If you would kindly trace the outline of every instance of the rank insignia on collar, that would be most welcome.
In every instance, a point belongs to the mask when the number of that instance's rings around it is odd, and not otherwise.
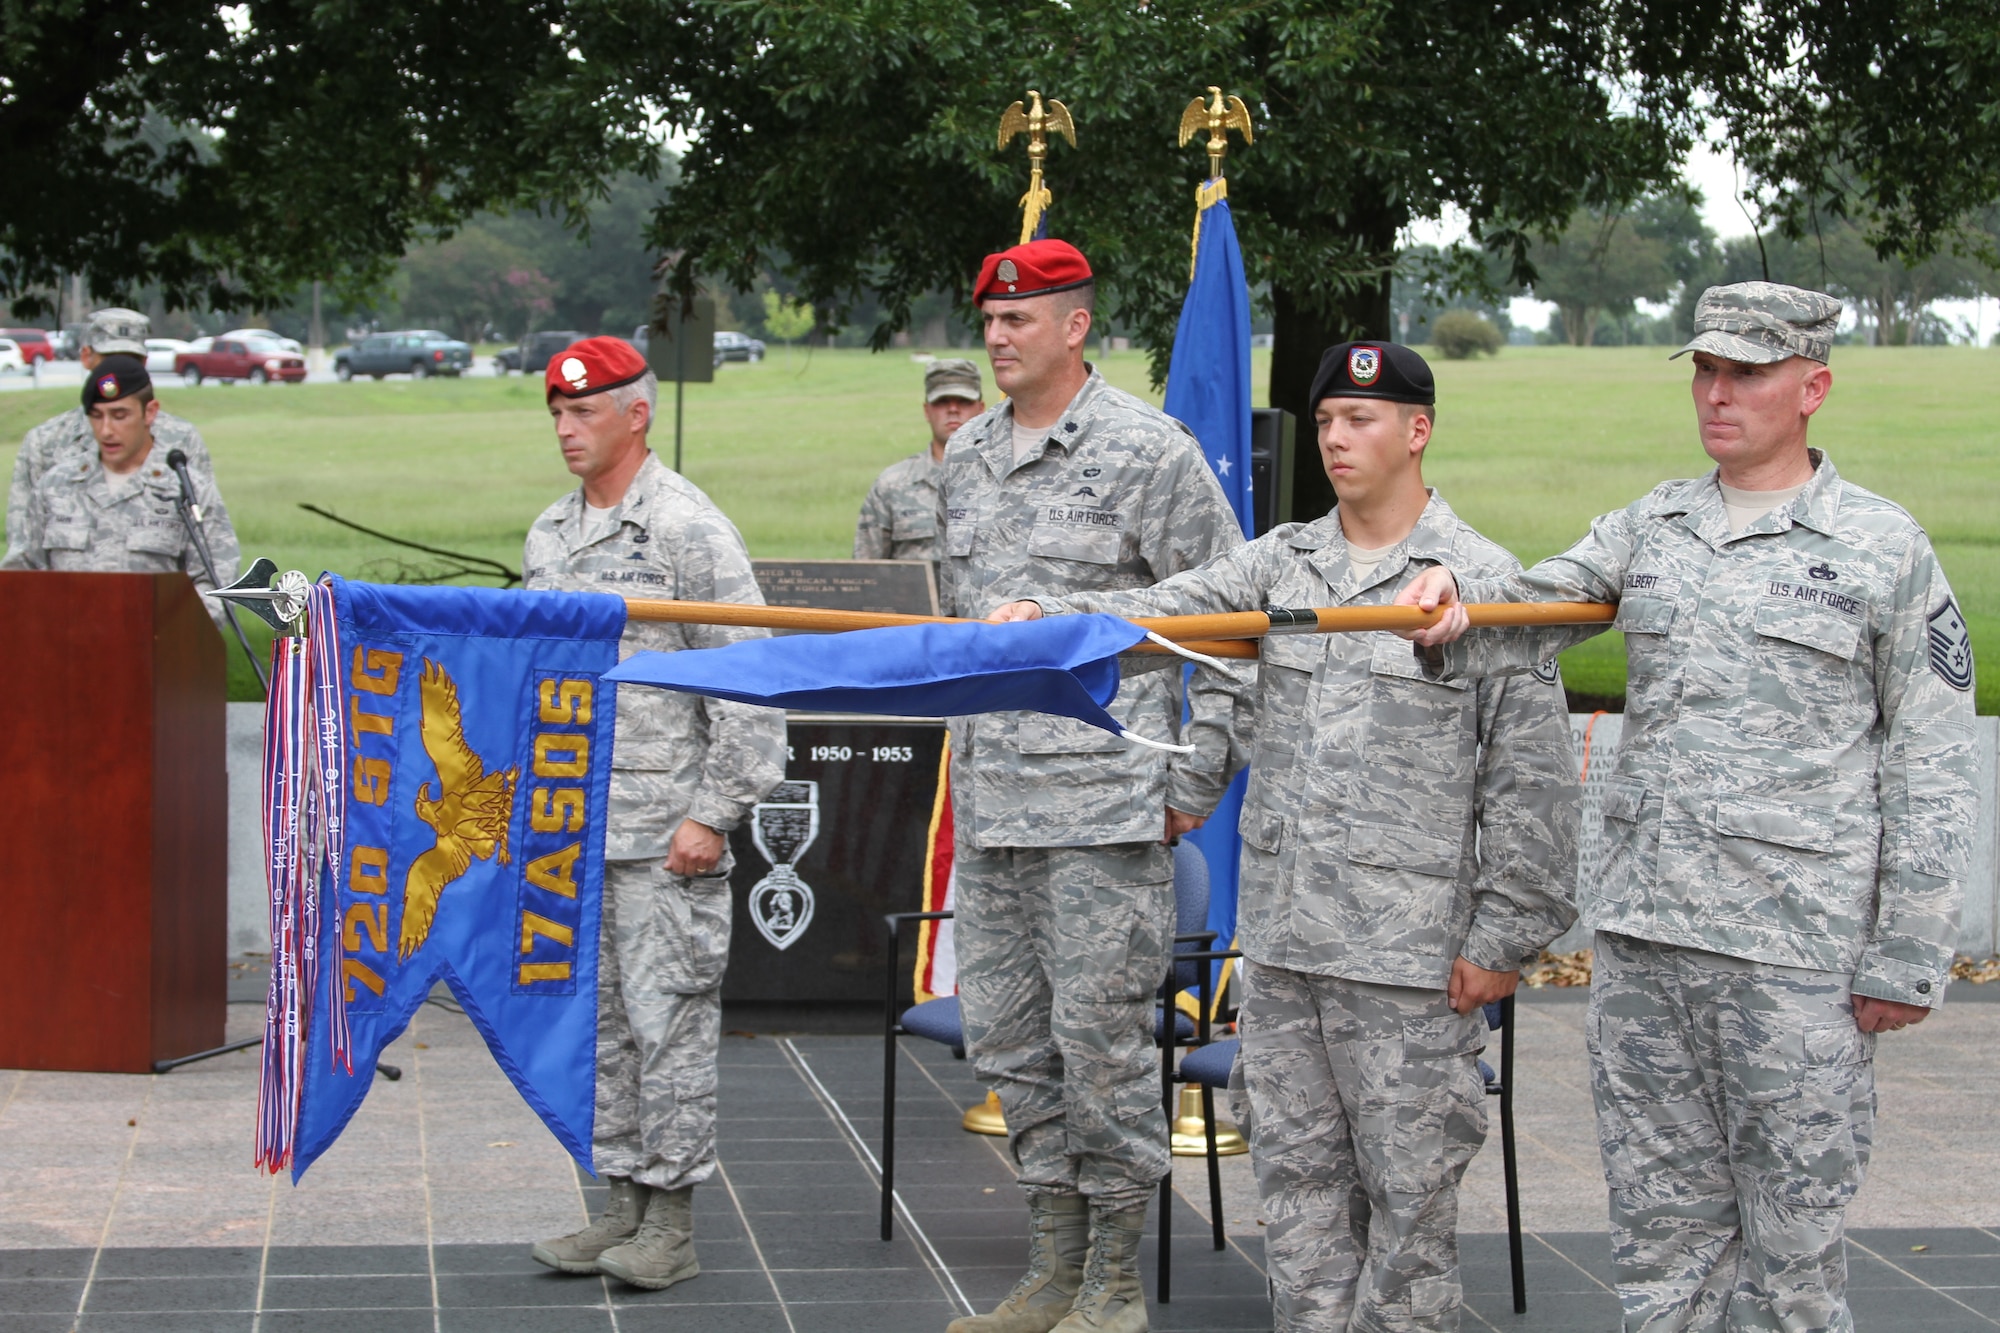
[[[1094,478],[1101,475],[1102,468],[1093,466],[1083,469],[1082,474],[1085,478]]]
[[[1839,577],[1838,573],[1823,561],[1821,563],[1812,567],[1807,571],[1810,578],[1821,581],[1837,581]]]
[[[1355,384],[1361,386],[1372,385],[1380,375],[1382,354],[1379,348],[1369,347],[1355,347],[1349,351],[1348,368],[1350,377]]]
[[[1955,690],[1964,691],[1971,689],[1974,681],[1973,658],[1968,626],[1952,599],[1948,599],[1928,616],[1929,663],[1934,672]]]
[[[1557,659],[1552,657],[1535,667],[1532,672],[1533,676],[1545,684],[1554,685],[1559,677],[1559,667]]]

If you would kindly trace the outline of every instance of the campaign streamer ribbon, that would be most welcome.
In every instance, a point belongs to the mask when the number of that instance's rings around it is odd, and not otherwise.
[[[271,686],[266,709],[263,779],[263,814],[272,952],[260,1077],[255,1165],[273,1174],[289,1168],[296,1139],[308,1046],[308,1024],[321,978],[327,932],[337,926],[338,886],[344,859],[343,797],[345,741],[340,692],[339,638],[331,585],[323,582],[312,587],[307,600],[305,636],[284,635],[274,641]],[[344,997],[337,988],[328,1007],[328,1043],[332,1060],[352,1073],[351,1044]]]

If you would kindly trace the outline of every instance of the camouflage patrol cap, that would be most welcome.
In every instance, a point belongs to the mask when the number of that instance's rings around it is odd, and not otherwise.
[[[971,359],[942,359],[933,360],[927,370],[924,381],[925,403],[933,403],[942,399],[955,398],[976,401],[983,399],[982,380],[977,366]]]
[[[82,343],[99,355],[127,353],[144,357],[147,352],[145,340],[149,332],[149,320],[145,315],[130,309],[113,307],[97,310],[90,315]]]
[[[1754,364],[1775,363],[1795,355],[1826,364],[1843,306],[1839,300],[1823,293],[1771,282],[1754,281],[1707,288],[1698,300],[1694,318],[1695,337],[1670,359],[1698,350],[1733,361]]]

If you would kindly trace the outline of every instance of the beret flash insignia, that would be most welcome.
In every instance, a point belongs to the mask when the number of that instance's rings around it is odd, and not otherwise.
[[[117,376],[108,374],[99,379],[97,386],[98,395],[101,400],[107,402],[115,400],[119,397],[120,387]]]
[[[1349,352],[1348,363],[1349,376],[1356,385],[1365,387],[1373,384],[1380,375],[1382,354],[1379,348],[1369,347],[1355,347]]]
[[[577,389],[588,387],[588,369],[583,361],[576,357],[569,357],[564,359],[560,367],[560,373],[570,384],[572,388]]]

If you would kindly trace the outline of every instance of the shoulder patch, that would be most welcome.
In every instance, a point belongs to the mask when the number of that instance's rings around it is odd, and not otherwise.
[[[1534,677],[1546,684],[1555,685],[1559,678],[1559,667],[1557,659],[1553,657],[1536,666],[1532,672]]]
[[[1928,647],[1930,668],[1952,688],[1962,691],[1971,689],[1974,681],[1973,658],[1968,626],[1952,599],[1948,599],[1928,616]]]

